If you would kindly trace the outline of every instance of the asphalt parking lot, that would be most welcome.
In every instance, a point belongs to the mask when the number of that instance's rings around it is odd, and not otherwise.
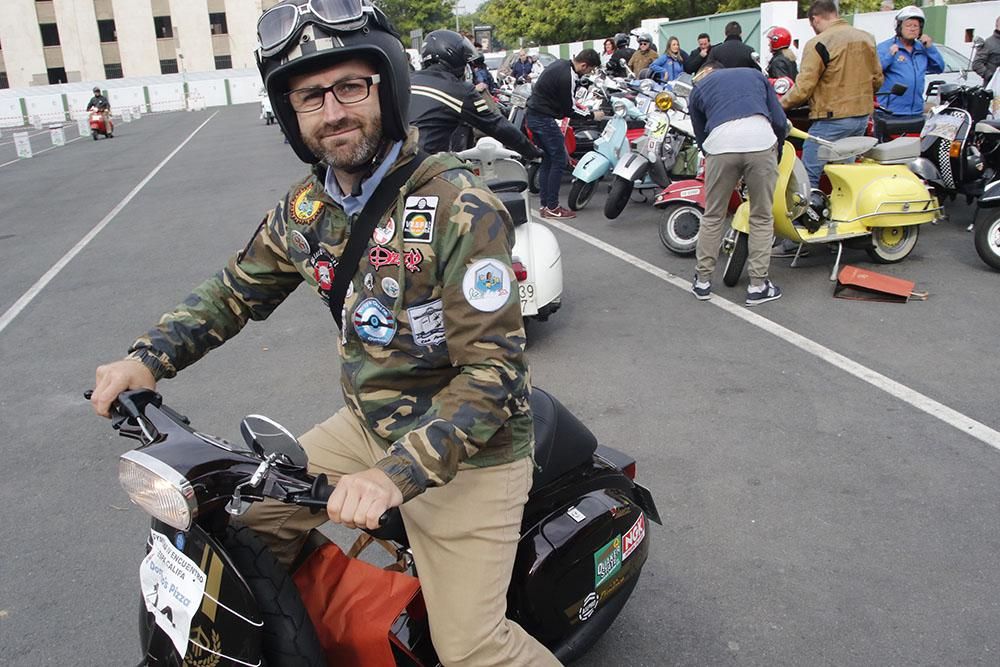
[[[876,267],[862,251],[846,251],[844,261],[915,281],[928,301],[893,304],[832,299],[831,256],[816,252],[795,269],[776,259],[770,273],[786,296],[749,312],[742,304],[746,282],[728,289],[717,279],[714,300],[703,304],[686,291],[695,261],[667,253],[656,236],[657,210],[635,201],[616,222],[603,219],[601,193],[577,219],[556,228],[565,270],[564,307],[548,322],[531,324],[529,352],[533,383],[553,393],[605,442],[636,456],[639,480],[651,489],[665,523],[650,530],[651,554],[630,604],[582,665],[996,665],[1000,660],[1000,420],[997,397],[1000,276],[980,261],[965,230],[974,209],[959,201],[948,205],[952,220],[923,228],[915,253],[898,265]],[[0,583],[0,665],[129,665],[138,662],[138,570],[149,525],[118,485],[116,458],[130,447],[82,400],[97,364],[120,357],[130,342],[245,243],[261,218],[305,168],[251,105],[150,116],[117,127],[114,140],[80,140],[17,162],[9,131],[0,136],[0,350]],[[235,439],[242,415],[263,412],[299,433],[342,406],[331,318],[323,303],[303,291],[159,390],[200,430]],[[41,134],[35,152],[50,145]]]

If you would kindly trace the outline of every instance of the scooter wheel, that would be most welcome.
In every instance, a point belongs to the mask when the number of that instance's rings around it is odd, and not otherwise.
[[[736,285],[741,275],[748,258],[748,234],[734,230],[730,230],[729,234],[735,235],[732,239],[731,250],[728,257],[723,275],[723,281],[726,286],[732,287]]]
[[[993,269],[1000,270],[1000,217],[990,221],[981,219],[975,223],[974,234],[975,248],[982,260]]]
[[[634,186],[632,182],[625,179],[619,176],[615,176],[612,183],[610,191],[605,201],[604,214],[607,219],[614,219],[618,217],[624,209],[628,202]]]
[[[527,170],[529,190],[532,194],[536,194],[540,193],[539,168],[540,165],[536,162],[532,162],[528,166]]]
[[[872,233],[872,244],[866,248],[866,251],[875,262],[883,264],[897,263],[907,257],[916,245],[919,234],[919,226],[915,225],[908,226],[873,228]]]
[[[97,130],[92,130],[92,139],[96,142],[98,138],[98,134]]]
[[[584,209],[591,199],[596,188],[596,182],[585,182],[578,179],[573,179],[568,198],[568,204],[570,209],[575,211]]]
[[[659,223],[659,232],[660,240],[667,249],[681,256],[689,256],[695,253],[700,225],[704,212],[700,207],[686,203],[677,203],[666,206],[663,211],[663,216]]]

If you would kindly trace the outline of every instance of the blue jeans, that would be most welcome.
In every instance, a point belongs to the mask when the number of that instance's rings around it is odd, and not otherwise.
[[[551,209],[559,208],[559,192],[563,172],[568,161],[568,156],[565,146],[565,139],[555,119],[527,111],[526,124],[533,134],[534,143],[542,150],[543,154],[539,170],[540,201],[542,206]]]
[[[808,130],[810,135],[830,141],[851,136],[863,136],[866,131],[868,115],[845,118],[813,121]],[[818,187],[825,161],[821,161],[818,156],[819,143],[808,139],[803,145],[802,160],[808,175],[811,187]]]

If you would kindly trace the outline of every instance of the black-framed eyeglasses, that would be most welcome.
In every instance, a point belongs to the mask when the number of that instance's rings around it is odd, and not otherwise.
[[[344,105],[354,104],[363,101],[369,97],[371,86],[380,82],[380,74],[375,74],[370,76],[349,78],[341,80],[329,86],[306,87],[293,90],[286,93],[286,97],[293,110],[299,113],[305,113],[315,111],[323,107],[327,93],[332,93],[337,102]]]
[[[651,44],[651,42],[647,40],[640,40],[637,42],[641,45],[642,44],[647,44],[647,45]]]
[[[367,19],[363,0],[309,0],[301,4],[278,4],[262,14],[257,23],[258,42],[263,56],[269,56],[282,50],[303,24],[311,22],[327,28],[349,30],[364,24]]]

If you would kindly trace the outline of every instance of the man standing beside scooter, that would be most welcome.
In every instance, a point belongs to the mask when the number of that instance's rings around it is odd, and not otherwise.
[[[533,134],[535,143],[541,148],[543,155],[538,174],[541,204],[540,213],[542,218],[571,219],[576,217],[575,212],[559,205],[559,191],[563,174],[568,160],[564,136],[559,127],[558,121],[573,114],[587,115],[576,107],[574,94],[579,77],[587,74],[600,67],[600,57],[594,49],[583,49],[571,60],[559,60],[547,66],[538,79],[527,102],[526,123]],[[600,120],[604,118],[602,111],[594,111],[594,118]]]
[[[878,94],[879,103],[891,113],[894,119],[922,118],[924,111],[924,86],[925,74],[934,74],[944,72],[943,58],[929,35],[923,34],[925,19],[923,11],[915,6],[907,6],[898,12],[895,18],[895,36],[878,44],[877,51],[884,76],[884,82]],[[906,86],[906,92],[901,95],[890,95],[891,88],[898,84]]]
[[[865,134],[869,117],[874,109],[873,97],[883,83],[882,69],[876,53],[874,38],[871,34],[854,28],[841,18],[835,0],[814,0],[808,11],[809,22],[817,36],[810,40],[803,49],[801,66],[793,87],[781,100],[782,107],[788,111],[809,102],[811,125],[808,133],[814,137],[830,140]],[[803,146],[802,159],[812,187],[818,187],[824,163],[818,156],[818,142],[808,139]]]
[[[768,279],[771,243],[773,236],[772,204],[778,175],[778,160],[786,132],[786,117],[768,81],[759,70],[742,67],[725,69],[711,57],[698,73],[689,100],[689,111],[698,144],[705,156],[706,209],[699,230],[696,250],[697,266],[691,292],[700,300],[711,299],[711,279],[717,260],[730,195],[742,176],[746,184],[750,203],[749,260],[750,283],[745,303],[752,307],[780,298],[782,291]]]

